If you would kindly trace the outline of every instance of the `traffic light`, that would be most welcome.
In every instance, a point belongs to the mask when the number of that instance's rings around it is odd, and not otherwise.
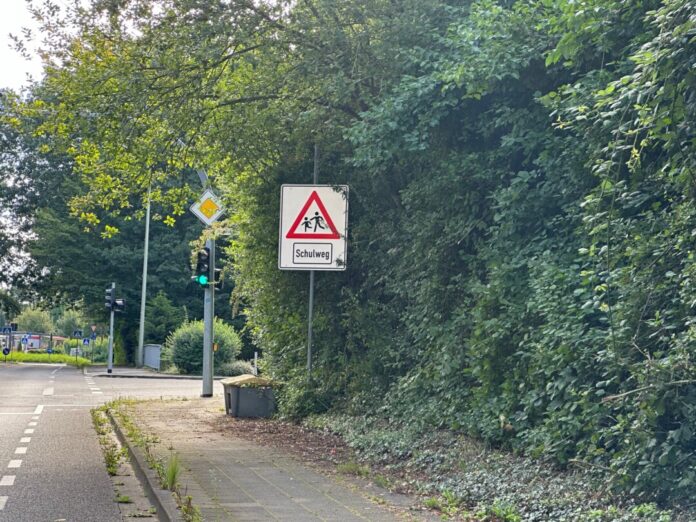
[[[210,251],[208,247],[205,247],[197,252],[195,275],[192,279],[202,286],[208,286],[210,279]]]
[[[115,300],[115,289],[108,287],[105,291],[105,307],[109,309],[110,310],[114,308]]]
[[[114,300],[114,311],[118,313],[119,312],[125,312],[126,303],[126,299],[120,298]]]
[[[218,268],[214,268],[214,288],[220,291],[223,287],[223,283],[224,281],[222,277],[222,269]]]

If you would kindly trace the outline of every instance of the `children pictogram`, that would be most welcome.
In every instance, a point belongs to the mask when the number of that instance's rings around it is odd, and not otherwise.
[[[301,209],[285,237],[289,239],[339,239],[340,236],[328,212],[316,191],[313,191],[304,205]]]

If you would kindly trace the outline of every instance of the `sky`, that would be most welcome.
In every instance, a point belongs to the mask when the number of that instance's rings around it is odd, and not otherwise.
[[[33,37],[36,38],[35,30],[36,26],[27,9],[25,0],[0,0],[1,5],[0,10],[0,88],[10,88],[18,90],[27,84],[27,72],[36,80],[42,76],[40,60],[36,57],[29,62],[12,48],[12,41],[9,36],[10,33],[21,37],[23,27],[28,27],[34,29]]]

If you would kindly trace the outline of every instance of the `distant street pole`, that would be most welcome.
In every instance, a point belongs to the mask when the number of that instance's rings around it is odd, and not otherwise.
[[[149,234],[151,203],[151,184],[148,187],[145,229],[143,267],[140,312],[140,318],[138,342],[138,347],[136,357],[136,367],[143,367],[143,348],[144,344],[145,316],[146,303],[147,283],[148,255],[149,251]]]
[[[213,397],[213,391],[214,360],[213,356],[214,324],[215,257],[215,239],[206,239],[206,246],[209,252],[208,267],[208,281],[204,288],[204,324],[203,347],[202,382],[202,390],[201,397]],[[195,169],[198,175],[204,190],[204,196],[209,189],[207,173],[201,169]],[[201,219],[209,227],[212,222]],[[203,217],[199,214],[194,212],[200,219]],[[211,218],[211,215],[206,215],[205,218]]]
[[[206,246],[210,251],[209,264],[209,272],[212,276],[204,290],[204,325],[203,348],[202,385],[201,397],[211,397],[213,394],[213,380],[214,370],[213,366],[214,310],[214,298],[215,250],[215,241],[212,239],[207,239]]]
[[[113,365],[113,352],[114,318],[114,306],[110,306],[110,318],[109,341],[108,346],[107,369],[107,373],[110,374],[112,373]],[[112,296],[115,296],[115,289],[116,285],[115,282],[111,282]]]

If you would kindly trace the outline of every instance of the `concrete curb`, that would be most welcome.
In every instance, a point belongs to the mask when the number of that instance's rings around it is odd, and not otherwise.
[[[164,374],[144,372],[142,374],[126,373],[112,373],[110,374],[103,371],[94,372],[90,372],[87,368],[83,368],[83,372],[87,375],[95,377],[114,378],[130,378],[153,379],[172,379],[195,380],[201,381],[203,377],[199,376],[183,375]],[[213,380],[221,380],[227,378],[223,376],[214,376]]]
[[[159,478],[154,470],[149,467],[146,458],[142,449],[131,443],[122,430],[115,417],[107,409],[107,415],[121,444],[127,448],[131,463],[137,477],[144,489],[147,497],[157,510],[157,515],[162,522],[183,522],[184,519],[170,491],[162,489],[159,485]]]

